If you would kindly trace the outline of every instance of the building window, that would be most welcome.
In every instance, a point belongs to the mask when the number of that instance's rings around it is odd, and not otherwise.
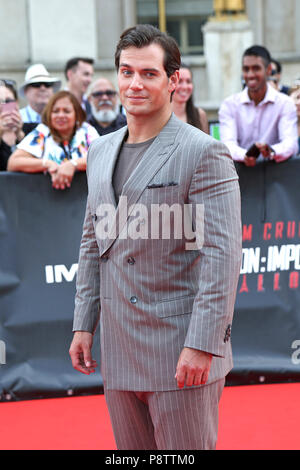
[[[202,27],[207,21],[208,17],[213,14],[213,0],[166,0],[166,21],[168,33],[175,38],[179,46],[182,55],[196,55],[203,54],[203,40]],[[158,0],[137,0],[137,11],[138,23],[148,23],[158,27]]]

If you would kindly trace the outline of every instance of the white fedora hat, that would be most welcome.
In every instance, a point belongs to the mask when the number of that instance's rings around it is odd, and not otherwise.
[[[61,80],[57,78],[51,77],[49,73],[43,64],[34,64],[27,69],[25,76],[25,82],[21,86],[19,90],[21,96],[24,97],[24,91],[27,86],[36,83],[49,83],[53,84],[54,93],[59,90],[61,86]]]

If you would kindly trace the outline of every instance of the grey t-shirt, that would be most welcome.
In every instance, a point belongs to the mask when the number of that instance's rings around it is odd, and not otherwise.
[[[124,185],[134,170],[137,166],[142,157],[146,151],[150,146],[156,137],[141,143],[131,144],[123,143],[117,161],[114,171],[112,181],[115,194],[116,202],[118,203]]]

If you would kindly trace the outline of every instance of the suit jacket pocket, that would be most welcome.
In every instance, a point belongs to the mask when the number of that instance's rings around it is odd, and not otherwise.
[[[153,189],[164,188],[178,186],[178,183],[171,181],[173,182],[161,183],[153,183],[148,185],[147,188],[148,189]]]
[[[170,300],[166,300],[160,301],[156,303],[156,313],[158,317],[162,318],[180,315],[187,314],[192,312],[194,303],[195,295],[188,295],[190,296],[179,297],[175,299]]]

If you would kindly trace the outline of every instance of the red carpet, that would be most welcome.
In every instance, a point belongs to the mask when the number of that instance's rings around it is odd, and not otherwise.
[[[0,403],[0,450],[115,450],[115,445],[104,397],[99,396],[74,397],[58,399],[38,400],[7,403]],[[299,402],[300,390],[300,384],[278,384],[236,387],[226,387],[223,394],[220,405],[220,415],[219,436],[217,450],[300,450],[299,432],[300,412]]]

